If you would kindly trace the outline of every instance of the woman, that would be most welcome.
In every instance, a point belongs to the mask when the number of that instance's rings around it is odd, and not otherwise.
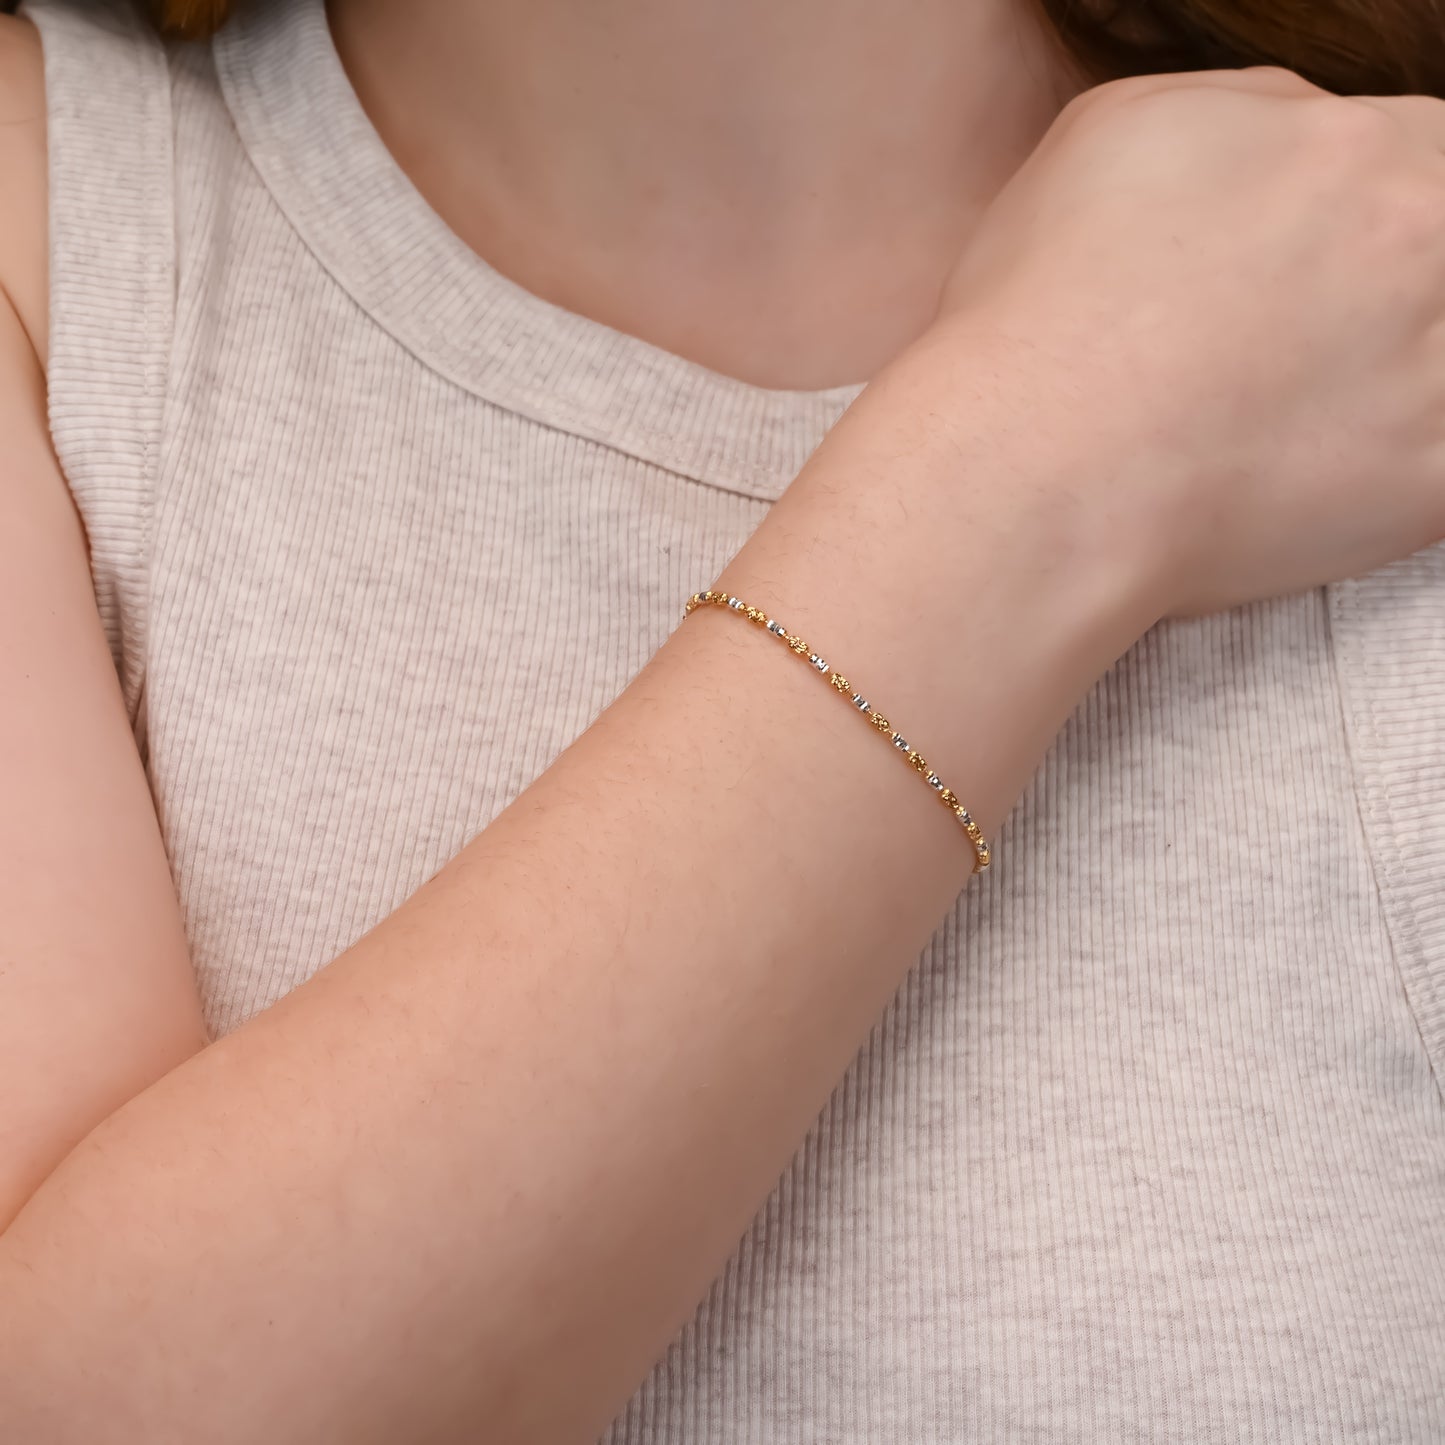
[[[357,1442],[1422,1441],[1445,1437],[1445,748],[1445,247],[1445,113],[1435,100],[1379,95],[1436,85],[1443,45],[1424,17],[1174,3],[1059,43],[1023,0],[926,0],[922,5],[249,0],[166,38],[122,5],[34,0],[3,29],[3,462],[0,466],[1,1090],[0,1433],[9,1442]],[[1100,68],[1215,68],[1090,86]]]

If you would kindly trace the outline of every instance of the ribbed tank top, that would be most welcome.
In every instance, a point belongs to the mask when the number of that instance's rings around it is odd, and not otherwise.
[[[1085,697],[998,835],[995,866],[964,889],[707,1298],[608,1435],[609,1445],[924,1445],[1445,1442],[1445,547],[1351,582],[1152,629]],[[119,6],[30,0],[45,46],[52,154],[52,436],[91,539],[95,587],[153,789],[211,1029],[222,1034],[295,987],[398,905],[537,776],[628,682],[754,528],[857,389],[799,393],[753,388],[542,301],[490,269],[431,212],[370,126],[333,48],[321,0],[251,0],[214,43],[164,45]]]

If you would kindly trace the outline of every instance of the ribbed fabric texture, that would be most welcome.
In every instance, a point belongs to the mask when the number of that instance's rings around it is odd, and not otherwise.
[[[998,837],[996,866],[965,889],[695,1318],[607,1435],[607,1445],[906,1445],[1445,1441],[1445,548],[1436,548],[1349,584],[1154,628],[1084,699]],[[745,386],[539,301],[497,275],[450,234],[391,160],[346,83],[318,0],[254,0],[214,46],[166,49],[112,6],[31,0],[46,46],[51,113],[55,444],[91,534],[96,587],[145,753],[212,1029],[227,1032],[302,981],[394,908],[505,806],[613,699],[679,621],[682,599],[721,570],[857,390],[782,393]]]
[[[60,321],[51,340],[49,371],[51,429],[66,458],[67,478],[86,521],[92,551],[106,561],[95,570],[96,593],[133,723],[139,723],[139,696],[144,671],[146,574],[151,506],[173,325],[174,211],[167,67],[157,48],[136,45],[132,19],[100,7],[83,21],[58,13],[46,28],[57,40],[45,47],[52,190],[65,201],[64,224],[51,228],[51,312]],[[123,127],[114,126],[92,93],[95,79],[103,74],[107,86],[131,97]],[[66,168],[72,156],[106,184],[69,187]],[[110,246],[118,222],[123,226],[122,244]],[[86,318],[79,328],[64,324],[69,316]]]

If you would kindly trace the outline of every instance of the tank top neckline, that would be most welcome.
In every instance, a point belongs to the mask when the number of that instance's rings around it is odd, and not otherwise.
[[[362,106],[332,40],[323,0],[255,0],[213,42],[220,87],[250,161],[305,244],[357,304],[423,363],[482,399],[702,482],[772,501],[779,495],[861,387],[860,383],[811,392],[755,387],[544,300],[499,273],[459,238],[423,197],[390,153]]]

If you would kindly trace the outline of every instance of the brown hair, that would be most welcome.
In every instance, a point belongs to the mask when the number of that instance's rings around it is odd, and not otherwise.
[[[1037,0],[1063,42],[1091,79],[1103,80],[1131,74],[1262,64],[1285,65],[1325,88],[1339,92],[1371,94],[1410,93],[1445,94],[1445,0]],[[158,23],[170,32],[193,37],[205,36],[223,24],[235,0],[150,0]]]
[[[231,0],[151,0],[150,8],[157,24],[168,32],[192,38],[201,38],[212,33],[224,23],[233,7]]]
[[[1038,0],[1063,42],[1093,78],[1101,80],[1130,74],[1267,64],[1286,66],[1326,89],[1345,94],[1445,94],[1445,4],[1440,0]]]

